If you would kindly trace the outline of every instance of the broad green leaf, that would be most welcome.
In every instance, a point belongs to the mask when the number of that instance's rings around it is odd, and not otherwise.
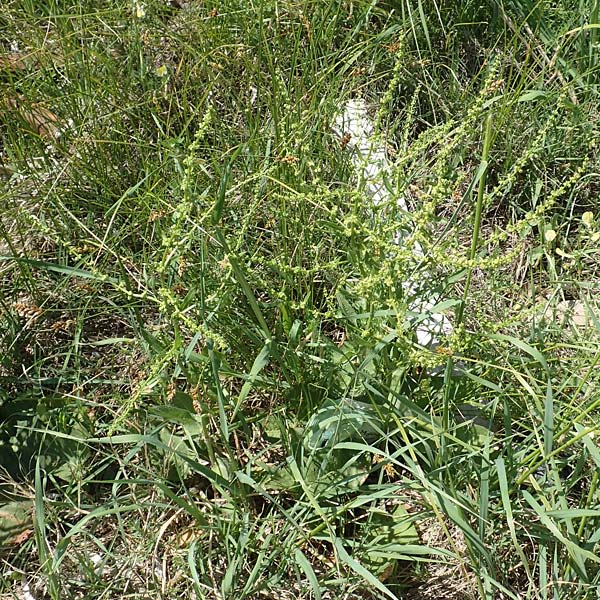
[[[307,444],[309,449],[313,450],[325,447],[331,447],[340,442],[351,439],[363,440],[380,434],[382,423],[377,413],[370,404],[345,398],[338,401],[327,400],[318,412],[313,415],[307,425]]]
[[[521,95],[516,101],[523,103],[524,102],[529,102],[537,99],[541,97],[546,97],[548,93],[544,90],[528,90]]]
[[[365,552],[364,565],[381,579],[384,574],[388,574],[393,571],[398,560],[406,560],[408,547],[419,544],[419,536],[408,512],[401,504],[397,504],[391,513],[381,509],[374,509],[369,513],[368,532],[361,544]]]
[[[149,413],[165,421],[175,423],[181,425],[191,425],[197,422],[195,416],[195,414],[185,409],[174,406],[160,405],[158,406],[154,406],[149,409]]]

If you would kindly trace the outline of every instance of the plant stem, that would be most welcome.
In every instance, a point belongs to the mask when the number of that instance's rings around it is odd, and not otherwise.
[[[476,254],[478,245],[484,196],[485,192],[489,153],[492,139],[492,116],[490,112],[486,120],[483,148],[481,160],[477,175],[479,179],[478,184],[477,200],[475,208],[475,214],[471,245],[469,253],[469,261],[472,262]],[[446,434],[449,430],[449,414],[450,394],[452,386],[446,385],[442,410],[442,426],[444,434],[441,440],[441,453],[443,458],[445,456],[446,438]],[[464,313],[472,277],[473,268],[471,265],[468,269],[462,301],[458,309],[456,317],[456,327],[459,328],[463,321]],[[447,362],[445,374],[445,379],[448,383],[453,370],[453,359],[450,357]]]
[[[478,185],[477,201],[475,209],[475,215],[471,245],[469,256],[469,260],[473,261],[476,255],[480,232],[483,203],[486,185],[489,153],[491,145],[492,135],[492,116],[490,113],[486,120],[485,134],[482,156],[480,166],[478,173],[479,180]],[[457,327],[461,325],[463,320],[465,307],[472,278],[473,267],[468,268],[462,302],[458,310],[456,322]]]

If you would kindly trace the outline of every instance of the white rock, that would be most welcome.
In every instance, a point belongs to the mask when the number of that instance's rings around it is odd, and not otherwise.
[[[334,131],[342,140],[349,137],[346,147],[352,151],[352,162],[359,179],[359,189],[364,189],[370,196],[375,207],[391,202],[391,195],[385,181],[393,181],[391,166],[387,158],[384,144],[376,135],[374,123],[369,117],[366,103],[361,99],[352,99],[347,102],[342,113],[335,118]],[[424,316],[419,322],[416,328],[416,335],[419,345],[432,349],[440,344],[442,337],[452,332],[453,327],[445,314],[431,312],[440,299],[429,296],[421,296],[415,282],[408,281],[403,283],[403,287],[409,297],[415,298],[409,306],[409,310]],[[394,236],[394,242],[400,245],[407,236],[406,230],[398,229]],[[403,195],[398,193],[396,203],[401,210],[408,212],[408,205]],[[420,257],[424,254],[419,244],[415,243],[412,248],[415,256]],[[421,281],[429,279],[430,274],[420,272]]]

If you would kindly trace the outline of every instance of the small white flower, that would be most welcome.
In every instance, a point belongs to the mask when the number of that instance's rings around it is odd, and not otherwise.
[[[549,229],[545,231],[544,237],[547,242],[552,242],[557,236],[556,231],[552,229]]]
[[[136,3],[135,6],[135,12],[136,18],[141,19],[143,19],[146,15],[145,9],[144,5]]]

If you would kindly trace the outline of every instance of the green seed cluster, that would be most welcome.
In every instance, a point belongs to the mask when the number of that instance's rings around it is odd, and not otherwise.
[[[381,132],[381,125],[387,117],[392,105],[393,98],[402,76],[402,70],[404,66],[406,58],[405,53],[405,41],[403,36],[397,44],[397,49],[395,55],[395,60],[391,78],[387,88],[380,102],[380,107],[375,118],[374,129],[376,133]]]
[[[209,106],[195,134],[192,142],[188,148],[187,156],[183,160],[183,173],[180,184],[180,191],[183,197],[178,203],[172,215],[172,224],[169,230],[165,234],[162,239],[163,257],[158,265],[156,265],[156,269],[159,274],[164,274],[174,259],[178,259],[190,242],[189,221],[195,210],[194,196],[192,192],[194,185],[193,180],[197,170],[197,153],[213,119],[213,109]]]

